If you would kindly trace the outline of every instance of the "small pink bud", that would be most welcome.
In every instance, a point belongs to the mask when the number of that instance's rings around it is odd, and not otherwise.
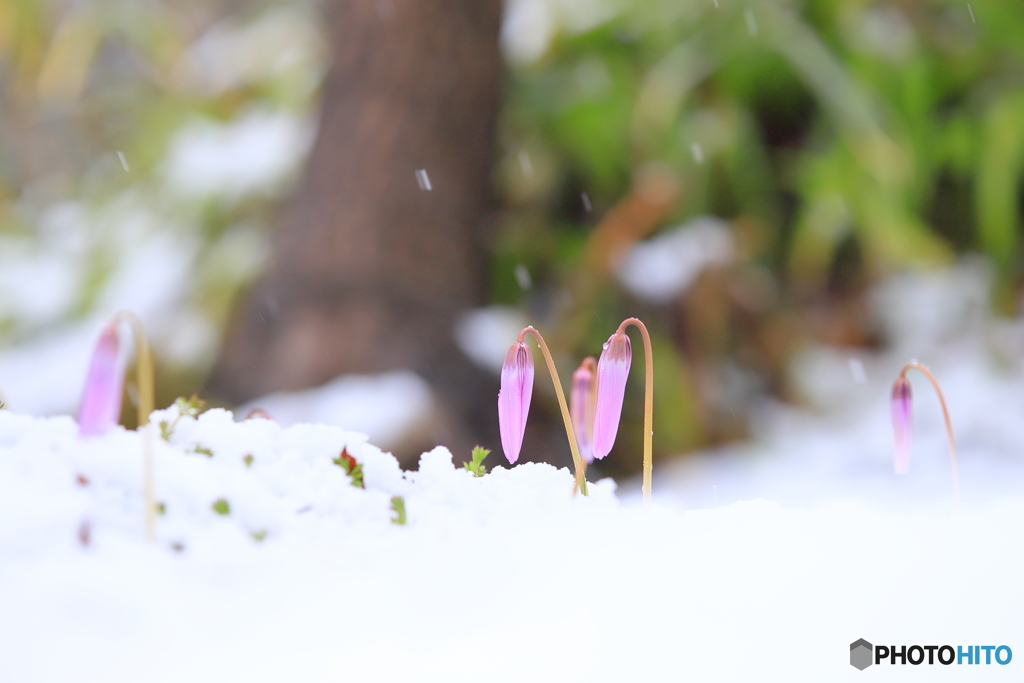
[[[595,360],[589,356],[573,374],[570,395],[570,413],[579,451],[582,458],[588,463],[593,462],[593,451],[592,447],[595,410],[595,397],[594,384],[596,379],[594,374]]]
[[[517,341],[510,347],[501,371],[500,389],[498,397],[498,409],[499,427],[503,449],[506,457],[510,463],[516,463],[521,449],[527,417],[532,396],[534,369],[532,354],[524,341]]]
[[[609,453],[614,443],[620,418],[626,383],[631,361],[631,346],[629,338],[625,333],[618,331],[609,338],[599,359],[597,370],[597,394],[593,434],[593,454],[595,458],[602,459]]]
[[[119,344],[116,325],[110,325],[103,330],[94,350],[88,372],[79,411],[78,419],[80,436],[89,436],[103,433],[118,423],[120,417],[123,388],[123,372],[118,363]]]
[[[902,374],[895,382],[892,389],[891,408],[893,425],[895,436],[895,449],[894,470],[896,474],[905,474],[909,472],[912,438],[912,420],[911,389],[909,381]]]

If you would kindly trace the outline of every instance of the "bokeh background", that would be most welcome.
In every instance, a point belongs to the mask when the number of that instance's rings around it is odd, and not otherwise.
[[[97,329],[120,307],[142,315],[156,348],[159,406],[195,392],[214,404],[263,407],[283,421],[324,420],[360,429],[407,460],[439,441],[465,459],[476,441],[499,451],[495,402],[499,366],[519,327],[533,323],[553,345],[564,381],[630,314],[643,318],[652,330],[656,361],[655,457],[669,458],[748,437],[757,407],[768,400],[815,408],[799,379],[814,367],[808,349],[839,349],[856,384],[868,358],[896,346],[892,322],[970,293],[987,319],[1014,320],[1020,309],[1020,224],[1024,161],[1024,4],[998,1],[870,0],[309,0],[0,0],[0,393],[10,409],[37,414],[74,413]],[[569,459],[546,372],[539,368],[524,458],[564,464]],[[616,454],[598,469],[621,477],[639,469],[642,372],[631,378]],[[897,278],[959,272],[945,298],[879,297]],[[1008,364],[1021,345],[1014,340],[985,348]]]

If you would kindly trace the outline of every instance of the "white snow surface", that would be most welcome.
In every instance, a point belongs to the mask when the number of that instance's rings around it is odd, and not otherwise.
[[[237,422],[223,409],[179,419],[174,407],[153,414],[153,423],[175,423],[168,442],[154,435],[156,499],[164,504],[155,542],[146,542],[142,528],[141,435],[118,428],[100,437],[81,441],[70,417],[37,418],[0,410],[0,681],[301,681],[744,680],[821,681],[861,674],[848,664],[848,644],[861,637],[875,643],[1004,644],[1024,652],[1020,581],[1024,558],[1012,540],[1024,533],[1024,502],[1017,496],[966,506],[924,505],[897,514],[851,498],[798,510],[759,499],[687,512],[620,505],[610,480],[592,483],[590,497],[573,496],[570,472],[539,463],[496,468],[480,479],[459,468],[443,446],[422,455],[418,472],[402,472],[395,459],[356,434],[333,426],[300,424],[288,428],[263,418]],[[357,488],[333,460],[344,448],[362,464],[366,489]],[[393,524],[390,501],[402,495],[409,518],[404,526]],[[907,674],[903,667],[876,666],[870,674],[890,681]],[[1004,677],[1019,668],[1019,653],[1010,665],[983,670]],[[219,515],[211,507],[218,498],[228,501],[231,514]]]

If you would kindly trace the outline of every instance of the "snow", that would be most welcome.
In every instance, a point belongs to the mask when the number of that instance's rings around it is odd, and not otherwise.
[[[129,195],[91,216],[81,206],[69,204],[51,214],[47,223],[52,239],[59,240],[66,231],[95,236],[107,230],[117,248],[104,255],[111,260],[110,271],[96,293],[94,305],[89,314],[66,321],[46,320],[51,324],[40,329],[27,328],[27,340],[0,348],[0,387],[12,409],[41,416],[72,412],[78,404],[89,356],[100,329],[117,310],[130,309],[141,317],[151,332],[162,332],[165,324],[189,320],[181,315],[187,308],[181,297],[187,292],[190,268],[198,247],[194,236],[171,230],[155,229],[163,220],[141,204],[138,196]],[[37,291],[37,296],[63,300],[61,313],[68,314],[67,304],[82,293],[67,288],[79,283],[77,276],[70,280],[62,274],[66,256],[59,250],[41,255],[23,285]],[[193,318],[193,352],[209,352],[217,339],[208,332],[204,348],[198,349],[194,346],[203,342],[203,321]],[[152,337],[158,353],[163,355],[163,340],[168,339],[180,349],[182,343],[171,335],[156,334]],[[8,259],[18,257],[0,248],[0,273],[7,273]],[[90,239],[80,239],[74,249],[80,253],[89,248]]]
[[[268,680],[459,681],[584,680],[817,681],[869,675],[888,680],[907,678],[904,666],[877,665],[866,675],[849,666],[849,644],[862,637],[875,644],[1009,645],[1017,658],[982,675],[1013,676],[1021,661],[1024,556],[1012,541],[1024,534],[1024,462],[1018,456],[1024,433],[1024,323],[993,319],[986,311],[988,272],[970,259],[946,273],[904,275],[875,292],[871,314],[888,350],[809,347],[794,363],[793,386],[811,408],[762,405],[749,442],[654,465],[654,505],[644,508],[633,483],[594,482],[591,497],[573,496],[571,472],[535,462],[504,468],[497,451],[484,462],[491,472],[478,479],[459,467],[469,456],[438,447],[422,455],[416,472],[403,472],[395,459],[353,428],[356,412],[343,418],[348,427],[301,423],[342,415],[347,403],[371,421],[406,412],[397,402],[423,388],[415,376],[339,379],[314,392],[259,404],[280,420],[237,420],[224,409],[180,419],[176,406],[153,414],[155,493],[164,508],[151,544],[143,531],[142,435],[120,429],[82,441],[71,417],[36,417],[0,409],[0,681]],[[894,476],[888,388],[910,352],[929,365],[944,386],[957,435],[963,501],[954,505],[938,400],[920,375],[913,373],[915,436],[910,474]],[[343,448],[361,464],[366,488],[357,488],[335,460]],[[393,496],[404,498],[407,524],[394,525]],[[927,677],[965,674],[927,667]],[[159,438],[159,422],[168,422],[169,440]],[[219,515],[212,506],[222,499],[231,512]],[[639,457],[614,450],[609,457]]]
[[[634,245],[618,265],[616,273],[621,284],[636,297],[655,303],[668,303],[685,291],[706,267],[727,264],[732,260],[734,248],[732,236],[727,224],[723,220],[708,216],[704,216]]]
[[[493,305],[467,311],[460,316],[455,325],[455,339],[460,349],[479,367],[498,375],[510,346],[516,339],[520,331],[529,324],[520,309],[507,306]]]
[[[72,305],[76,280],[75,263],[65,254],[42,254],[29,249],[27,244],[6,242],[4,263],[0,270],[0,317],[18,318],[25,324],[40,324],[56,319]]]
[[[164,176],[169,187],[184,197],[236,199],[249,194],[269,193],[278,187],[282,178],[292,172],[312,143],[313,127],[304,116],[255,108],[239,115],[232,121],[223,124],[208,120],[198,120],[179,131],[171,145],[164,168]]]
[[[609,20],[620,10],[618,3],[601,0],[509,0],[505,4],[501,35],[501,46],[505,57],[512,65],[527,66],[537,61],[545,54],[554,38],[562,32],[574,35],[583,33]]]
[[[376,375],[342,375],[319,387],[292,392],[277,392],[254,400],[238,409],[239,414],[244,415],[256,408],[262,409],[285,426],[308,422],[340,426],[366,434],[376,443],[387,446],[398,444],[426,420],[430,419],[433,408],[433,394],[427,382],[413,372],[400,370]]]
[[[296,5],[268,9],[251,21],[244,24],[230,18],[216,23],[194,42],[174,66],[172,73],[181,85],[205,95],[217,95],[234,88],[241,88],[277,75],[282,75],[299,82],[308,82],[307,88],[315,87],[322,65],[323,41],[318,30],[316,18]]]
[[[554,23],[546,0],[515,0],[506,4],[504,20],[502,26],[501,43],[506,59],[513,64],[529,64],[538,60],[547,49],[554,34]]]
[[[402,472],[396,460],[358,434],[335,426],[236,419],[219,408],[192,419],[173,407],[153,414],[153,425],[169,424],[170,440],[154,438],[156,496],[166,511],[158,517],[156,543],[143,540],[141,434],[120,429],[82,441],[71,418],[37,418],[0,410],[0,556],[0,680],[152,681],[280,680],[441,681],[596,680],[833,680],[849,671],[848,644],[862,637],[874,643],[1003,644],[1020,649],[1024,595],[1017,587],[1024,559],[1010,540],[1024,533],[1024,504],[1018,486],[992,486],[1006,471],[971,470],[973,446],[964,447],[964,506],[952,506],[940,476],[915,462],[910,476],[897,480],[875,437],[880,416],[870,412],[837,438],[825,422],[781,420],[773,455],[792,450],[791,460],[774,463],[779,472],[800,472],[800,453],[833,466],[804,473],[793,488],[816,485],[820,496],[788,495],[793,504],[756,499],[713,506],[673,500],[672,469],[655,465],[655,505],[648,508],[618,498],[610,479],[591,484],[591,497],[573,496],[571,472],[535,462],[505,469],[492,453],[488,475],[473,478],[443,446],[423,454],[417,472]],[[731,483],[747,481],[749,494],[772,489],[741,473],[717,479],[720,504],[738,492]],[[334,460],[343,448],[362,465],[365,489],[356,487]],[[922,419],[918,456],[942,449],[928,435],[935,426]],[[407,524],[393,524],[392,496],[404,497]],[[881,665],[874,674],[889,680],[905,671]],[[212,505],[223,498],[231,513],[215,513]],[[857,431],[874,435],[846,443]]]

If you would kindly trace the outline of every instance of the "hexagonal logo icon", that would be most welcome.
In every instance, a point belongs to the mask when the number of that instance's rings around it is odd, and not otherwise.
[[[864,639],[859,639],[850,645],[850,664],[859,670],[863,670],[873,664],[873,645]]]

